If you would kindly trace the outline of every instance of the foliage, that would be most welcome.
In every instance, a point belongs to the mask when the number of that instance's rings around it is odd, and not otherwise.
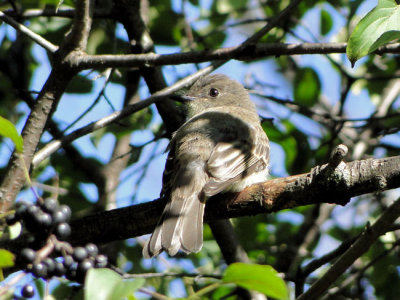
[[[262,125],[271,142],[271,177],[281,177],[308,172],[313,167],[326,163],[337,144],[344,143],[351,149],[347,160],[400,155],[399,55],[391,53],[373,54],[379,47],[392,43],[399,38],[399,5],[393,0],[379,0],[376,8],[374,0],[362,1],[303,1],[253,46],[268,46],[274,43],[299,43],[310,42],[320,45],[320,54],[304,55],[286,55],[275,53],[242,61],[231,60],[218,70],[240,81],[249,89],[263,119]],[[251,264],[226,264],[210,228],[205,224],[203,249],[199,253],[171,258],[164,255],[151,261],[142,259],[143,239],[117,241],[101,246],[121,274],[107,269],[89,270],[83,290],[65,279],[54,278],[49,291],[55,298],[94,299],[100,294],[106,299],[132,299],[156,296],[214,299],[234,297],[240,288],[254,290],[279,299],[286,299],[291,295],[299,296],[332,266],[340,253],[331,253],[345,242],[354,239],[381,215],[399,194],[397,190],[382,194],[377,187],[376,193],[357,197],[343,208],[322,204],[232,220],[238,238]],[[35,191],[43,198],[54,197],[71,208],[74,219],[80,219],[101,211],[140,203],[158,198],[165,159],[164,151],[171,135],[166,124],[180,118],[181,110],[174,105],[172,110],[163,113],[167,100],[163,100],[101,129],[69,142],[35,166],[28,166]],[[215,49],[239,45],[279,14],[291,1],[195,1],[133,1],[127,10],[121,10],[122,1],[96,1],[94,19],[86,47],[88,55],[120,55],[153,52],[158,54],[205,50],[205,55]],[[57,95],[44,133],[34,152],[82,127],[143,99],[165,86],[205,66],[201,63],[154,66],[150,63],[142,67],[111,65],[107,70],[98,67],[82,70],[69,81],[58,103]],[[44,88],[57,56],[45,51],[25,35],[3,22],[0,27],[0,136],[11,139],[18,152],[23,151],[23,139],[31,143],[31,132],[22,131]],[[400,279],[398,251],[399,233],[395,225],[393,230],[380,238],[354,265],[335,282],[332,297],[354,299],[392,299],[397,296]],[[80,1],[22,1],[3,2],[0,7],[16,20],[55,45],[62,45],[74,21],[70,12]],[[12,149],[3,138],[0,145],[0,184],[6,177]],[[15,253],[0,248],[0,269],[13,266]],[[348,42],[346,53],[326,52],[322,43]],[[9,241],[21,230],[1,223],[2,241]],[[140,5],[144,3],[142,19],[147,26],[140,34],[140,16],[124,18]],[[38,196],[29,189],[22,189],[16,198],[33,202]],[[43,282],[28,276],[23,281],[34,282],[42,296],[48,292]],[[0,215],[2,220],[15,209],[13,205]],[[18,284],[13,284],[7,293],[10,298]],[[0,289],[0,296],[3,287],[14,279],[10,275]],[[66,64],[54,70],[63,72]],[[18,271],[14,266],[9,272]]]
[[[11,122],[6,119],[2,117],[0,117],[0,134],[1,136],[10,138],[14,144],[16,149],[19,153],[23,151],[23,140],[21,136],[18,133],[15,127]]]
[[[381,46],[386,45],[387,43],[400,38],[400,25],[398,21],[400,17],[400,6],[393,0],[379,0],[378,5],[359,22],[350,36],[347,48],[347,56],[353,65],[357,60],[366,55],[373,52]]]
[[[95,299],[93,298],[104,300],[118,299],[122,299],[130,296],[140,287],[143,285],[145,280],[142,278],[127,280],[123,280],[120,275],[111,270],[107,269],[91,269],[87,275],[85,286],[85,299]],[[133,299],[132,297],[129,299]]]
[[[226,283],[234,283],[246,289],[258,291],[268,296],[278,299],[288,299],[288,293],[284,281],[278,276],[276,271],[270,266],[254,265],[249,265],[241,263],[232,263],[226,270],[223,277],[223,281]]]

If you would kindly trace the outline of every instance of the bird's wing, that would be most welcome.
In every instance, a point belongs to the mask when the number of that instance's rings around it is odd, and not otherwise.
[[[210,177],[203,190],[206,196],[212,196],[224,190],[233,183],[241,180],[255,172],[261,171],[267,168],[269,157],[269,146],[268,139],[260,126],[250,126],[249,136],[237,139],[232,142],[227,141],[222,142],[218,142],[215,146],[207,163],[207,170]]]

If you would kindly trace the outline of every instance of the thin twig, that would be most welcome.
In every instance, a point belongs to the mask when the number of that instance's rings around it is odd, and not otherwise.
[[[296,300],[316,299],[325,293],[329,287],[350,265],[364,253],[365,253],[381,234],[383,234],[390,227],[400,214],[400,198],[387,208],[387,209],[373,225],[365,229],[363,233],[358,239],[335,263],[331,268],[304,293]]]
[[[198,72],[181,80],[170,86],[163,89],[142,101],[127,106],[121,110],[115,112],[95,122],[89,124],[78,129],[58,140],[54,140],[36,153],[32,161],[33,168],[37,167],[39,163],[66,144],[70,143],[75,140],[85,135],[105,127],[106,126],[116,122],[136,112],[141,110],[162,99],[182,88],[190,84],[203,74],[208,72],[209,68],[204,68]]]
[[[138,291],[140,291],[140,292],[148,295],[155,299],[162,300],[171,300],[172,298],[166,296],[161,294],[145,288],[139,288]]]
[[[378,256],[373,259],[361,269],[356,273],[348,277],[342,282],[340,286],[334,287],[327,292],[321,300],[325,300],[330,299],[336,294],[337,294],[344,289],[354,281],[359,278],[371,267],[380,260],[388,255],[398,247],[400,243],[400,240],[398,240],[394,243],[393,243],[391,248],[383,251]]]
[[[63,128],[63,133],[64,133],[85,117],[99,102],[100,101],[102,96],[105,96],[105,90],[109,82],[111,74],[112,74],[112,69],[107,69],[105,77],[105,80],[100,91],[91,105],[81,114],[64,129]]]
[[[55,53],[58,49],[58,46],[55,45],[48,41],[25,26],[15,21],[14,19],[0,11],[0,19],[6,23],[13,27],[18,31],[24,34],[39,45],[43,47],[46,50],[51,53]]]
[[[123,278],[127,279],[128,278],[145,278],[166,277],[173,277],[178,278],[189,277],[198,279],[201,278],[206,278],[221,279],[222,277],[221,275],[211,274],[207,274],[187,273],[180,273],[167,272],[163,273],[151,273],[131,274],[126,274],[128,273],[123,274]]]

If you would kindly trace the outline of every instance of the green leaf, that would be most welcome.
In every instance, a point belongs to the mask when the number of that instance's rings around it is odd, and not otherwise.
[[[374,51],[379,48],[379,47],[389,43],[390,42],[397,39],[400,39],[400,31],[392,30],[391,30],[382,34],[371,47],[369,53],[370,53]],[[399,16],[400,18],[400,14],[398,14]]]
[[[35,278],[33,282],[36,288],[37,294],[39,299],[44,299],[45,291],[45,281],[40,278]]]
[[[142,286],[143,286],[145,282],[145,278],[137,278],[133,279],[128,279],[120,282],[116,285],[114,290],[113,291],[112,299],[122,299],[126,297],[133,297],[133,293],[137,290]]]
[[[182,18],[182,16],[178,14],[172,9],[170,1],[165,0],[161,1],[153,1],[156,3],[154,6],[150,6],[148,15],[149,17],[149,25],[151,36],[156,44],[167,45],[176,45],[176,40],[174,38],[175,27],[180,27],[179,22]]]
[[[302,155],[297,152],[298,144],[295,135],[293,134],[296,130],[294,129],[296,128],[294,124],[287,120],[282,120],[283,128],[279,128],[266,122],[262,124],[263,128],[267,134],[271,142],[278,144],[282,148],[285,153],[285,165],[286,169],[290,174],[292,171],[292,165],[293,167],[297,156]]]
[[[331,30],[333,26],[333,20],[331,16],[326,10],[322,9],[320,13],[320,31],[322,35],[324,35],[328,34]]]
[[[347,46],[346,53],[353,66],[356,61],[362,57],[374,51],[381,46],[400,37],[400,6],[393,0],[379,0],[378,5],[365,16],[357,25],[350,36]]]
[[[73,288],[68,281],[60,281],[58,285],[53,289],[51,294],[54,299],[69,299],[71,294],[74,293]],[[80,298],[83,299],[83,298],[84,297]]]
[[[92,299],[105,300],[110,299],[114,286],[118,284],[122,280],[120,276],[115,272],[111,270],[107,269],[90,269],[86,277],[85,282],[85,292],[84,299]]]
[[[14,259],[15,257],[13,253],[9,252],[9,251],[4,249],[0,249],[0,269],[14,266]]]
[[[142,146],[136,146],[132,145],[131,148],[131,153],[128,164],[130,165],[135,163],[139,161],[142,151],[145,148]]]
[[[216,1],[216,8],[218,13],[221,14],[237,13],[237,12],[242,10],[246,7],[247,1],[248,0],[218,0],[220,1]]]
[[[393,115],[384,119],[380,122],[382,127],[385,128],[389,129],[392,128],[398,128],[400,125],[400,116],[395,113]]]
[[[212,294],[212,298],[210,299],[224,299],[228,300],[237,299],[232,295],[236,295],[233,293],[234,287],[235,286],[221,285],[220,287],[215,290]]]
[[[145,280],[142,278],[140,278],[125,280],[117,273],[109,269],[103,268],[105,269],[90,269],[86,277],[85,284],[85,294],[84,299],[111,300],[119,300],[127,297],[131,295],[139,288],[144,284]]]
[[[234,283],[244,288],[261,292],[268,296],[279,299],[288,299],[288,291],[284,281],[272,267],[267,265],[248,264],[240,263],[232,263],[226,270],[222,279],[223,283]]]
[[[294,84],[294,97],[295,101],[299,103],[308,107],[312,107],[318,101],[321,88],[321,84],[318,76],[312,68],[307,67],[298,70],[295,77]]]
[[[0,116],[0,135],[11,139],[14,144],[17,151],[17,152],[22,153],[23,149],[23,140],[21,136],[18,132],[15,127],[11,122],[4,118]]]
[[[76,75],[78,76],[73,77],[66,90],[66,93],[79,94],[84,94],[89,93],[92,91],[93,87],[93,80],[91,80],[86,77],[81,75]]]

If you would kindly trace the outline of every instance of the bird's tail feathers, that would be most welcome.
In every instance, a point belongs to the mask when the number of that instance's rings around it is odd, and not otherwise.
[[[143,249],[143,256],[146,258],[150,258],[160,253],[164,250],[173,257],[180,249],[187,253],[198,252],[202,248],[203,240],[203,220],[205,203],[199,200],[198,197],[190,196],[189,198],[183,199],[180,201],[169,201],[165,208],[162,216],[151,237],[146,243]]]
[[[202,200],[203,197],[201,191],[205,183],[204,172],[185,172],[181,173],[186,177],[187,182],[189,177],[190,183],[180,186],[172,191],[170,198],[156,227],[152,235],[143,248],[143,257],[149,258],[159,254],[164,250],[171,256],[175,255],[180,249],[186,253],[197,252],[202,248],[203,240],[203,220],[205,203]],[[197,171],[192,169],[190,171]]]
[[[186,212],[186,216],[182,220],[182,230],[180,236],[181,249],[186,252],[192,253],[193,252],[195,253],[200,251],[202,247],[203,243],[203,219],[204,213],[205,203],[196,199],[198,201],[190,201],[187,206]]]

